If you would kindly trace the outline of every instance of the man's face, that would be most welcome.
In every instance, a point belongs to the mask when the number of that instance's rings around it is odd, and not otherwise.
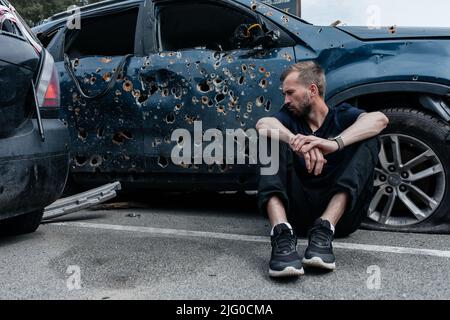
[[[303,85],[299,83],[298,76],[298,72],[294,72],[288,75],[283,83],[283,93],[285,97],[285,104],[290,111],[296,115],[300,117],[306,117],[310,114],[312,107],[311,92]]]

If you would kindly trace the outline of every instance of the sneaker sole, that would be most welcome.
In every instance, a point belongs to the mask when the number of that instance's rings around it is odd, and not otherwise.
[[[303,268],[301,269],[300,270],[293,267],[288,267],[282,271],[269,270],[269,275],[274,278],[289,277],[294,277],[303,276],[305,273]]]
[[[313,257],[315,258],[308,259],[304,258],[303,261],[303,265],[307,267],[320,268],[332,271],[336,269],[336,263],[326,263],[319,257]]]

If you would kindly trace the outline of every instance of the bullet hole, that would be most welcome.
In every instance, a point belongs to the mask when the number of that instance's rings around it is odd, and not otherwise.
[[[164,97],[168,97],[170,92],[168,88],[166,88],[162,90],[161,95]]]
[[[172,93],[175,99],[179,100],[179,98],[180,100],[183,94],[183,91],[181,87],[177,87],[172,89]]]
[[[284,24],[285,22],[285,24],[289,23],[289,18],[286,16],[282,16],[282,18],[281,18]]]
[[[209,73],[205,70],[207,69],[202,68],[200,71],[201,74],[205,76]]]
[[[217,108],[217,112],[220,113],[225,113],[225,107],[223,105],[219,105]]]
[[[209,108],[213,107],[214,104],[212,100],[209,100],[208,105]]]
[[[413,76],[412,80],[415,81],[416,81],[420,78],[418,77],[420,76],[417,75]]]
[[[318,33],[321,33],[323,30],[323,28],[320,28],[318,31]]]
[[[267,77],[265,78],[269,78],[271,75],[271,73],[270,72],[266,72],[265,76]]]
[[[159,56],[164,58],[166,55],[166,53],[165,52],[161,52],[160,51]]]
[[[391,34],[395,34],[396,32],[396,26],[392,26],[388,28],[389,33]]]
[[[124,82],[123,86],[123,90],[127,92],[131,92],[133,89],[133,85],[131,81],[128,80]]]
[[[101,59],[101,63],[107,64],[111,62],[113,60],[111,58],[107,58],[105,57]]]
[[[109,71],[107,74],[106,72],[103,76],[103,80],[106,82],[110,82],[111,80],[112,75]]]
[[[100,73],[102,69],[101,68],[97,68],[96,71],[96,73]]]
[[[239,112],[240,112],[241,109],[239,105],[237,106],[236,107],[236,111]],[[239,119],[240,118],[238,114],[237,119]]]
[[[221,66],[221,61],[218,61],[214,63],[214,68],[217,69]]]
[[[121,145],[127,140],[131,140],[133,139],[133,135],[128,131],[120,131],[114,135],[112,142],[117,145]]]
[[[221,53],[217,51],[213,53],[213,58],[216,60],[220,60],[221,58]]]
[[[164,142],[167,144],[171,144],[171,136],[167,136],[164,138]]]
[[[137,99],[139,99],[141,95],[141,94],[140,90],[133,90],[133,96]]]
[[[197,86],[198,91],[203,92],[201,93],[206,93],[211,91],[211,87],[205,79],[204,81],[200,82]]]
[[[78,58],[74,60],[73,63],[73,68],[75,68],[79,66],[80,64],[80,62]]]
[[[259,96],[256,100],[256,105],[257,107],[261,107],[265,104],[264,103],[265,100],[263,96]]]
[[[250,113],[253,111],[253,106],[249,104],[247,106],[247,112]]]
[[[254,2],[251,6],[251,10],[255,11],[257,8],[257,4],[255,3]]]
[[[123,93],[119,90],[116,90],[115,95],[117,96],[121,96],[122,94]]]
[[[87,157],[83,156],[76,156],[74,160],[74,161],[77,167],[78,166],[84,166],[87,162]]]
[[[272,105],[271,100],[268,100],[266,103],[266,104],[265,108],[266,112],[270,112],[271,108]]]
[[[266,72],[266,68],[264,67],[260,67],[259,72],[264,73]]]
[[[177,111],[181,110],[182,108],[182,104],[178,104],[176,105],[174,110]]]
[[[78,135],[79,139],[83,140],[84,141],[86,140],[88,135],[86,130],[83,128],[79,128],[78,131]]]
[[[244,73],[247,72],[248,68],[244,63],[241,67],[241,68]]]
[[[284,53],[283,56],[283,58],[287,60],[288,61],[292,61],[292,56],[287,53]]]
[[[256,77],[257,76],[253,73],[255,72],[249,72],[250,77],[251,79],[255,79]]]
[[[98,155],[94,155],[91,159],[90,161],[90,165],[93,167],[97,167],[101,165],[103,161],[102,157]]]
[[[174,123],[176,118],[174,113],[171,113],[167,115],[165,119],[166,123],[171,124],[173,124]]]
[[[241,76],[238,81],[239,86],[240,85],[243,85],[245,80],[245,77],[243,76]]]
[[[97,136],[98,138],[102,138],[104,135],[105,129],[103,127],[99,127],[97,130]]]
[[[228,56],[227,58],[227,62],[230,63],[234,62],[233,61],[233,57],[232,56]]]
[[[220,78],[218,77],[214,79],[214,84],[217,86],[221,86],[223,82],[224,81]]]
[[[209,104],[210,100],[209,97],[205,96],[203,96],[202,99],[202,104],[206,105]]]
[[[192,99],[192,104],[195,105],[199,102],[198,98],[194,96]]]
[[[222,90],[222,93],[226,95],[226,93],[227,95],[229,91],[229,87],[228,86],[224,86]]]
[[[143,103],[147,101],[148,99],[148,95],[144,93],[141,93],[139,97],[138,98],[138,102],[142,104]]]
[[[158,159],[158,165],[162,168],[164,169],[168,167],[169,163],[166,157],[162,156],[159,156]]]
[[[262,79],[259,84],[260,87],[264,89],[266,89],[268,86],[268,81],[266,79]]]
[[[220,93],[221,94],[216,95],[215,99],[216,103],[220,103],[221,102],[225,99],[225,95]]]

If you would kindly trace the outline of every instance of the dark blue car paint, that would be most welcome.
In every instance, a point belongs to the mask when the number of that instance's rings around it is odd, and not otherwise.
[[[246,189],[255,184],[257,174],[255,166],[174,166],[169,162],[170,152],[176,143],[170,140],[171,131],[180,127],[192,131],[194,120],[201,120],[208,128],[231,129],[241,128],[245,130],[254,127],[258,119],[276,112],[283,103],[280,87],[279,76],[286,67],[300,60],[316,59],[325,69],[327,77],[327,99],[332,106],[343,101],[339,97],[345,93],[345,100],[373,92],[373,88],[380,84],[396,83],[398,91],[413,83],[416,91],[425,94],[450,93],[450,29],[384,28],[373,30],[361,27],[323,27],[311,25],[272,7],[250,0],[224,0],[223,3],[242,6],[251,12],[269,20],[293,39],[297,45],[291,47],[267,49],[241,50],[220,53],[210,50],[187,50],[158,53],[154,39],[150,39],[150,46],[138,36],[151,31],[154,25],[142,25],[143,21],[154,21],[151,1],[140,7],[151,11],[140,12],[135,56],[126,64],[123,79],[119,80],[109,96],[97,101],[86,101],[82,99],[69,78],[62,62],[58,63],[61,78],[63,117],[69,124],[72,156],[72,172],[89,181],[103,182],[117,178],[134,183],[155,182],[159,185],[182,186],[175,181],[195,182],[202,187],[223,189],[219,183],[211,185],[211,181],[216,181],[216,174],[221,176],[220,181],[234,181]],[[79,80],[84,90],[93,94],[100,92],[107,84],[121,57],[83,57],[72,62]],[[87,12],[85,16],[94,16],[106,10],[112,12],[118,9],[141,4],[141,1],[125,1]],[[64,18],[35,27],[35,32],[40,33],[55,29],[65,23]],[[215,83],[216,79],[222,80],[220,86]],[[187,188],[192,188],[192,184],[186,183]],[[160,175],[169,179],[157,179]],[[228,87],[225,94],[223,86]]]

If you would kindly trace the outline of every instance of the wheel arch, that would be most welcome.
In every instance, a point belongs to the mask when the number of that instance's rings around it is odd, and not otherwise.
[[[391,107],[404,107],[406,106],[433,113],[446,123],[450,123],[450,87],[442,84],[413,81],[393,81],[389,82],[385,82],[366,84],[347,89],[327,99],[327,104],[332,107],[344,102],[349,102],[368,111],[377,111]]]

